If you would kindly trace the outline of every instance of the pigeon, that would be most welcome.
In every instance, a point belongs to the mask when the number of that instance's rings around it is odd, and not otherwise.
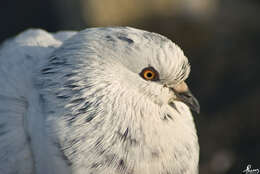
[[[80,31],[63,31],[55,33],[49,33],[41,29],[29,29],[3,43],[0,48],[0,174],[7,174],[198,174],[199,150],[198,138],[192,113],[199,112],[200,108],[198,102],[189,89],[185,81],[188,77],[190,72],[190,64],[180,47],[167,38],[159,34],[129,27],[105,27],[101,28],[90,28]]]

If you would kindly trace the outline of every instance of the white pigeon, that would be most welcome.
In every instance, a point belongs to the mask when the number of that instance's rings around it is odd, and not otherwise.
[[[113,27],[109,28],[92,28],[77,32],[60,32],[53,34],[38,29],[28,30],[5,42],[2,46],[0,52],[0,174],[194,174],[198,174],[199,148],[197,134],[190,109],[199,112],[199,104],[189,91],[185,81],[190,71],[188,60],[180,48],[167,38],[158,34],[128,27]]]

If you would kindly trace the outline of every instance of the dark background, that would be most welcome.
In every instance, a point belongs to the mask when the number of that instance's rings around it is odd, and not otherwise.
[[[254,0],[156,0],[134,0],[130,1],[124,0],[74,0],[10,0],[1,2],[0,9],[0,42],[28,28],[42,28],[53,33],[59,30],[78,30],[95,26],[105,26],[126,25],[160,33],[168,37],[181,47],[190,60],[192,67],[192,72],[188,82],[193,92],[199,100],[201,105],[201,114],[194,117],[197,125],[201,149],[200,164],[200,174],[237,174],[242,172],[248,164],[260,169],[260,119],[259,114],[260,102],[260,81],[259,77],[260,71],[260,0]]]

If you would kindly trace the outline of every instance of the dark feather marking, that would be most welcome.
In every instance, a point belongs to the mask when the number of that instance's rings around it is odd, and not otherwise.
[[[128,38],[125,36],[118,36],[118,40],[119,38],[120,40],[125,41],[129,44],[133,44],[134,42],[132,39]]]
[[[64,82],[64,86],[71,85],[77,82],[78,81],[72,80],[66,80],[68,81]]]
[[[123,134],[121,138],[124,142],[125,141],[127,137],[128,133],[128,127]]]
[[[48,71],[53,69],[52,68],[45,68],[40,71],[44,72]]]
[[[102,166],[102,164],[100,163],[93,163],[91,166],[92,169],[95,169]]]
[[[91,120],[95,118],[94,114],[92,114],[88,115],[88,116],[85,120],[86,123],[91,121]]]
[[[30,56],[32,55],[26,54],[26,59],[30,60],[31,59],[34,57]]]
[[[118,136],[119,134],[120,138],[123,142],[127,142],[127,140],[130,144],[131,145],[137,145],[138,143],[138,141],[130,136],[129,133],[129,128],[127,128],[123,134],[119,131],[118,132]]]
[[[91,103],[90,102],[86,102],[81,109],[78,110],[78,112],[79,114],[86,113],[89,108],[91,105]]]
[[[151,154],[152,158],[159,158],[159,152],[157,151],[152,151]]]
[[[98,138],[95,144],[96,147],[102,146],[102,142],[104,138],[104,136],[102,136]]]
[[[98,151],[99,156],[100,155],[103,155],[105,152],[105,150],[102,150]]]
[[[70,115],[67,120],[68,127],[69,126],[70,126],[75,122],[76,116],[77,115]]]
[[[48,46],[48,48],[55,49],[57,48],[54,46]]]
[[[0,136],[6,135],[5,134],[9,131],[5,130],[5,124],[3,123],[1,124],[0,125]]]
[[[5,128],[5,124],[3,123],[1,123],[0,126],[0,130]]]
[[[116,160],[117,162],[118,156],[116,154],[112,153],[113,154],[109,154],[105,155],[105,161],[104,161],[107,166],[114,166],[115,162]]]
[[[114,42],[115,40],[115,39],[108,35],[106,36],[106,40],[110,42]]]
[[[178,113],[180,113],[178,109],[177,108],[177,107],[174,102],[170,102],[169,105],[175,109]]]
[[[138,143],[136,139],[130,138],[129,137],[130,145],[137,145]]]
[[[55,61],[59,58],[55,57],[51,57],[49,61],[51,62],[54,61]]]
[[[164,115],[162,119],[164,121],[168,121],[168,119],[166,115]]]
[[[142,111],[140,111],[140,114],[143,119],[144,115]]]
[[[188,71],[190,66],[188,62],[184,62],[182,65],[181,69],[177,75],[176,77],[176,81],[180,81],[184,80],[184,78],[187,73],[187,71]]]
[[[43,72],[41,73],[45,75],[50,74],[55,74],[57,72],[50,71],[52,72],[49,71],[47,72]]]
[[[96,140],[95,147],[96,152],[101,156],[102,155],[107,151],[104,149],[103,148],[102,143],[104,136],[102,136],[100,137]]]
[[[57,96],[58,99],[66,99],[70,97],[71,96],[62,95]]]
[[[74,138],[68,142],[70,143],[68,144],[73,145],[79,143],[81,140],[80,139],[76,137],[77,138]]]
[[[46,112],[49,114],[54,114],[56,112],[52,110],[50,110]]]
[[[37,86],[41,88],[43,87],[50,86],[48,87],[57,86],[60,84],[56,82],[47,83],[49,82],[46,83],[46,81],[41,84],[37,84]]]
[[[80,103],[86,100],[84,99],[86,98],[77,98],[79,99],[75,99],[70,102],[72,103]]]
[[[65,77],[70,77],[78,74],[76,73],[69,73],[64,76]]]
[[[171,115],[167,114],[166,114],[168,118],[171,118],[169,119],[173,120],[173,117]]]
[[[123,159],[120,159],[118,166],[119,169],[121,169],[125,170],[127,168],[125,163]]]
[[[67,62],[65,61],[60,61],[58,62],[51,62],[51,65],[57,66],[64,65],[69,65],[65,63]]]
[[[70,165],[71,167],[72,163],[64,153],[60,153],[63,155],[61,155],[64,160],[69,167]]]
[[[31,143],[31,136],[27,135],[27,138],[26,136],[28,143]]]
[[[70,84],[68,85],[64,85],[64,87],[72,88],[76,88],[80,86],[76,85]]]

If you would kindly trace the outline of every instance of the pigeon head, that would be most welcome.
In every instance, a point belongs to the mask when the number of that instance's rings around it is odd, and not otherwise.
[[[196,132],[189,108],[199,113],[199,104],[188,88],[185,82],[190,72],[190,66],[188,60],[181,49],[166,37],[153,33],[128,27],[120,28],[94,28],[81,31],[63,43],[50,57],[47,66],[43,69],[41,79],[44,85],[42,92],[48,102],[50,131],[58,137],[57,141],[63,149],[62,153],[66,156],[74,171],[86,170],[97,174],[114,173],[152,174],[165,173],[197,173],[198,149]]]
[[[106,30],[92,30],[83,31],[77,35],[62,47],[62,53],[73,55],[69,57],[65,54],[64,58],[70,59],[66,61],[80,61],[80,65],[86,67],[80,68],[87,73],[84,78],[88,77],[94,81],[105,80],[105,83],[115,84],[115,89],[118,89],[117,93],[124,92],[130,93],[135,91],[134,97],[140,96],[147,97],[154,102],[160,105],[169,104],[177,109],[174,104],[175,101],[181,101],[188,105],[194,111],[199,112],[199,105],[197,101],[190,92],[185,82],[190,72],[190,66],[188,60],[181,49],[175,44],[164,36],[157,34],[131,28],[113,28]],[[89,85],[91,81],[86,81],[87,85]],[[75,55],[72,54],[76,51]]]

